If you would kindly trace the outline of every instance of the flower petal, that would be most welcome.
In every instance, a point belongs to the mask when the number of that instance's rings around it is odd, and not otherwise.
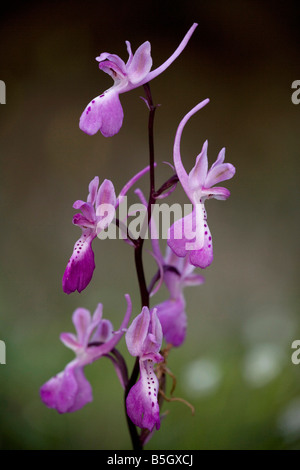
[[[196,212],[195,207],[192,212],[186,216],[176,221],[170,228],[168,232],[168,245],[178,257],[185,257],[189,249],[189,245],[194,244],[197,234],[197,244],[200,249],[204,242],[203,237],[203,232],[201,229],[201,223],[198,228],[196,224],[198,217],[202,221],[203,219],[201,209],[201,207],[197,208],[198,215],[196,218]],[[199,204],[196,206],[203,206]]]
[[[71,349],[75,352],[79,349],[80,349],[81,345],[78,341],[77,337],[74,334],[70,333],[61,333],[60,338],[62,342],[63,342],[65,346]]]
[[[230,196],[230,192],[227,188],[221,187],[215,187],[211,188],[207,188],[209,189],[203,188],[201,192],[204,197],[208,199],[214,198],[220,200],[225,200]]]
[[[213,259],[213,251],[211,234],[207,224],[205,208],[203,204],[197,204],[194,208],[191,214],[175,222],[169,230],[167,243],[177,256],[182,257],[188,256],[191,264],[197,267],[205,268],[209,266]]]
[[[111,92],[107,92],[106,98],[102,103],[102,107],[101,112],[102,122],[100,128],[101,133],[106,137],[112,136],[118,133],[122,125],[124,115],[123,111],[118,94],[112,90]]]
[[[92,389],[83,372],[83,368],[79,367],[76,363],[76,361],[74,361],[68,365],[65,370],[51,379],[41,387],[40,392],[41,398],[44,404],[50,408],[54,408],[60,413],[73,412],[83,407],[87,403],[92,401]]]
[[[142,350],[143,354],[141,355],[145,358],[146,356],[156,361],[157,358],[160,358],[160,355],[155,355],[160,351],[162,343],[163,334],[161,325],[157,315],[157,311],[155,307],[150,313],[151,319],[149,327],[149,332],[144,342]]]
[[[235,168],[232,164],[228,163],[223,163],[218,165],[217,165],[210,169],[205,180],[204,185],[205,188],[209,188],[222,181],[224,181],[230,179],[234,176],[235,172]]]
[[[216,161],[212,164],[211,169],[215,168],[214,167],[223,163],[225,159],[225,148],[222,148],[219,153],[217,158]]]
[[[144,42],[136,51],[132,59],[127,67],[127,72],[128,78],[132,84],[136,84],[143,80],[147,74],[148,74],[152,67],[151,48],[149,41]]]
[[[161,324],[158,317],[156,308],[153,308],[151,312],[151,332],[155,339],[159,347],[158,351],[157,352],[160,350],[162,342],[163,336]]]
[[[81,227],[82,229],[91,228],[89,229],[94,229],[95,223],[94,221],[92,222],[82,215],[83,214],[78,213],[73,216],[72,223],[77,226]]]
[[[102,104],[105,99],[105,94],[98,96],[91,100],[80,117],[79,126],[81,130],[90,135],[96,134],[99,130],[102,124]]]
[[[133,423],[141,428],[146,428],[151,432],[155,425],[158,430],[160,427],[159,406],[157,400],[159,385],[158,381],[153,369],[153,361],[149,359],[143,361],[140,360],[140,373],[141,375],[139,381],[131,388],[126,400],[127,414]]]
[[[126,67],[124,61],[118,56],[114,54],[106,53],[101,53],[100,56],[96,57],[96,59],[99,63],[99,68],[107,73],[112,76],[113,76],[113,72],[118,75],[125,76],[126,74]],[[110,66],[111,70],[107,70]]]
[[[132,61],[133,57],[131,46],[131,43],[129,41],[125,41],[127,47],[127,51],[129,56],[128,60],[126,64],[126,68],[128,68],[130,65]]]
[[[91,316],[90,311],[84,308],[79,308],[74,311],[72,318],[77,334],[78,342],[84,347],[86,347],[88,343],[88,334],[87,336],[89,325],[90,327],[91,320]]]
[[[167,244],[178,257],[185,257],[186,255],[186,241],[183,235],[184,218],[182,218],[178,220],[174,222],[174,223],[170,228],[168,232],[168,237]]]
[[[96,208],[101,204],[110,204],[115,207],[116,202],[116,198],[115,189],[113,184],[110,180],[106,179],[102,182],[102,183],[97,194],[96,201]]]
[[[73,412],[78,410],[82,408],[86,404],[93,401],[92,388],[85,376],[82,367],[77,367],[79,368],[74,368],[74,375],[76,379],[78,387],[73,404],[68,410],[68,412]]]
[[[201,153],[197,157],[195,165],[189,174],[189,183],[190,189],[196,191],[202,188],[203,185],[207,176],[208,166],[207,151],[208,141],[206,140],[203,146]]]
[[[43,402],[47,407],[56,409],[59,413],[63,413],[68,412],[69,408],[73,405],[78,387],[76,380],[73,374],[69,372],[63,371],[53,377],[41,387],[40,392],[41,398]]]
[[[99,178],[97,175],[89,184],[89,193],[87,198],[87,202],[93,205],[95,202],[99,184]]]
[[[80,200],[74,201],[73,208],[77,210],[81,210],[82,213],[85,218],[91,223],[95,222],[95,211],[93,206],[91,203],[82,201]]]
[[[142,312],[135,318],[130,326],[127,331],[125,337],[126,342],[129,353],[133,356],[142,356],[143,352],[143,346],[147,336],[150,322],[150,313],[148,307],[143,307]]]
[[[113,183],[109,180],[105,179],[101,185],[98,192],[96,199],[96,209],[97,223],[96,232],[98,237],[102,230],[107,228],[115,217],[116,196]]]
[[[68,294],[77,290],[80,292],[87,287],[92,277],[95,267],[94,258],[94,254],[91,246],[92,242],[96,235],[93,230],[87,229],[83,231],[83,232],[81,237],[75,244],[73,253],[68,263],[64,273],[62,283],[64,292]]]
[[[92,323],[97,324],[101,321],[103,313],[103,305],[102,303],[98,303],[98,304],[93,315],[92,319]]]
[[[117,61],[109,60],[104,60],[106,61],[101,61],[99,64],[99,69],[103,71],[112,77],[114,81],[114,85],[118,86],[119,84],[123,82],[123,87],[125,82],[125,84],[127,84],[126,73],[116,62]],[[122,60],[123,64],[125,63]],[[121,61],[120,57],[119,60]]]
[[[91,340],[91,342],[96,342],[103,343],[109,341],[113,336],[113,327],[112,323],[108,320],[107,319],[103,319],[99,324]]]
[[[88,343],[87,344],[90,342],[102,342],[106,340],[96,338],[95,340],[95,337],[97,330],[100,326],[102,322],[108,322],[108,320],[102,320],[103,310],[103,304],[99,303],[94,313],[90,324],[87,330],[88,339]]]
[[[113,87],[100,95],[92,100],[85,109],[81,116],[79,125],[80,129],[90,135],[95,135],[99,129],[105,137],[109,137],[118,133],[122,125],[124,114],[119,98],[118,92]]]
[[[181,296],[175,300],[176,299],[170,299],[156,305],[157,310],[157,314],[161,324],[164,337],[167,343],[170,343],[177,347],[181,345],[185,339],[186,333],[187,323],[187,319],[185,311],[185,302],[183,296]]]
[[[204,276],[197,274],[190,274],[184,277],[184,286],[195,286],[203,284],[205,281],[205,280]]]
[[[213,247],[211,233],[207,224],[207,220],[204,220],[203,228],[204,232],[204,243],[201,249],[191,250],[189,252],[189,260],[192,265],[199,267],[203,269],[207,267],[212,263],[213,259]]]

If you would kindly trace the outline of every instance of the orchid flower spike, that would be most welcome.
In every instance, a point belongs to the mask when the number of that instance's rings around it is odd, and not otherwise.
[[[207,224],[207,217],[204,205],[205,200],[212,198],[226,200],[230,195],[230,191],[223,187],[212,187],[218,183],[232,178],[235,173],[235,167],[229,163],[224,163],[225,155],[225,148],[221,150],[214,164],[208,169],[208,162],[207,153],[208,141],[204,143],[201,153],[197,157],[195,165],[188,175],[182,163],[180,152],[180,142],[183,129],[188,120],[199,110],[205,106],[210,100],[206,99],[193,108],[182,120],[179,125],[176,134],[174,144],[174,163],[178,178],[185,192],[193,205],[193,209],[191,213],[183,218],[176,221],[169,230],[168,237],[168,244],[175,254],[180,257],[188,256],[190,263],[195,266],[203,268],[207,267],[212,263],[213,257],[212,237]]]
[[[126,294],[127,309],[119,331],[113,333],[113,328],[110,321],[102,318],[102,303],[98,305],[92,317],[89,311],[83,308],[78,308],[73,315],[73,321],[77,334],[69,333],[62,333],[60,337],[62,342],[69,348],[73,350],[76,356],[74,360],[69,363],[63,371],[53,377],[42,386],[40,390],[41,399],[47,407],[56,409],[60,413],[73,412],[78,410],[93,399],[91,386],[84,374],[84,367],[98,359],[104,356],[108,357],[113,360],[115,368],[116,366],[114,359],[109,354],[115,347],[122,337],[130,318],[132,308],[130,296]]]
[[[127,414],[133,423],[141,428],[146,428],[151,432],[154,428],[159,429],[160,425],[158,398],[159,384],[153,368],[153,364],[163,361],[163,358],[159,352],[162,344],[162,329],[156,313],[156,309],[153,309],[151,313],[147,307],[143,307],[142,311],[133,321],[126,333],[125,338],[129,353],[135,357],[139,357],[140,373],[140,377],[138,381],[130,390],[126,400]]]
[[[89,184],[89,193],[87,197],[87,201],[78,200],[73,204],[73,208],[82,211],[73,216],[73,224],[79,226],[82,230],[81,236],[74,246],[73,253],[67,265],[62,279],[63,291],[68,294],[76,291],[80,292],[85,289],[90,282],[95,268],[94,255],[92,247],[92,242],[113,220],[115,216],[115,210],[121,203],[125,195],[135,182],[149,170],[148,166],[135,175],[125,184],[117,199],[113,183],[109,180],[105,179],[99,188],[99,179],[97,175]]]
[[[129,91],[145,84],[164,72],[181,53],[187,44],[198,24],[194,23],[187,33],[175,52],[160,66],[154,70],[150,72],[152,65],[151,46],[148,40],[136,50],[135,54],[132,53],[130,41],[126,41],[127,49],[129,56],[126,65],[123,60],[117,55],[108,53],[103,53],[95,59],[99,62],[99,68],[112,77],[114,81],[114,85],[103,93],[93,99],[87,106],[81,116],[79,126],[81,130],[90,135],[93,135],[99,131],[106,137],[110,137],[118,133],[122,125],[124,113],[119,98],[119,94]]]

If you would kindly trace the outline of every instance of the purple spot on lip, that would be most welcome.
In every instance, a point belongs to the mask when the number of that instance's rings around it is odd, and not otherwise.
[[[103,95],[105,94],[103,94],[99,96],[100,98],[105,96]]]
[[[92,100],[92,103],[95,103],[95,100]]]

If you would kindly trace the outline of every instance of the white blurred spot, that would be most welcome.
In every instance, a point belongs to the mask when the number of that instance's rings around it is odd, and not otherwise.
[[[297,325],[290,312],[285,311],[274,308],[266,307],[264,309],[248,317],[247,321],[245,322],[243,330],[244,338],[248,344],[263,343],[269,343],[284,344],[292,338],[297,330]]]
[[[210,359],[198,359],[187,364],[185,368],[184,373],[183,383],[187,393],[191,396],[201,396],[208,395],[217,389],[222,377],[222,373],[220,367],[214,360]]]
[[[281,434],[282,435],[287,438],[295,438],[300,436],[300,398],[296,398],[288,404],[279,416],[277,424],[278,429]]]
[[[260,387],[265,385],[274,379],[281,371],[283,366],[284,358],[283,348],[277,345],[271,344],[262,344],[254,347],[246,354],[243,366],[243,373],[244,377],[249,384],[255,387]]]

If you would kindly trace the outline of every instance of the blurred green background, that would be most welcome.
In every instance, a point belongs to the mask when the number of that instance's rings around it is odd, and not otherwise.
[[[292,341],[300,337],[299,294],[299,207],[300,107],[291,103],[291,83],[299,78],[299,9],[296,1],[186,1],[112,2],[88,1],[34,1],[1,6],[0,79],[6,81],[7,103],[0,108],[1,194],[2,224],[1,236],[0,337],[6,343],[7,365],[0,365],[0,448],[5,449],[131,449],[123,411],[122,392],[111,364],[104,358],[85,369],[94,391],[94,402],[74,414],[60,415],[40,403],[39,387],[74,357],[59,341],[60,331],[72,331],[71,314],[79,305],[94,311],[98,302],[104,303],[104,314],[118,328],[125,310],[124,292],[132,296],[135,316],[139,311],[140,303],[131,248],[121,241],[94,241],[96,268],[92,282],[84,292],[67,296],[62,292],[61,278],[80,230],[72,225],[73,201],[86,198],[88,183],[95,175],[113,180],[117,190],[147,162],[147,109],[139,97],[144,91],[139,89],[120,96],[125,112],[124,124],[118,135],[107,140],[99,133],[91,138],[78,129],[80,113],[92,98],[112,85],[111,78],[99,71],[94,58],[104,51],[115,53],[127,60],[125,40],[130,40],[134,51],[145,39],[151,42],[154,67],[160,65],[175,49],[193,22],[200,23],[185,51],[165,73],[151,83],[154,100],[162,105],[157,111],[155,125],[155,146],[158,165],[157,186],[170,176],[171,170],[162,161],[172,161],[172,146],[176,128],[183,115],[202,99],[210,97],[211,103],[190,121],[183,134],[182,155],[186,168],[190,169],[206,138],[209,142],[208,156],[211,165],[223,146],[227,148],[226,159],[237,167],[236,177],[226,184],[233,195],[225,202],[210,200],[206,206],[214,243],[214,263],[205,271],[206,285],[185,290],[189,322],[186,342],[170,354],[168,365],[177,378],[176,394],[192,402],[196,409],[195,417],[183,403],[165,403],[163,407],[169,414],[146,448],[151,449],[263,449],[300,448],[300,367],[291,363]],[[170,200],[188,202],[179,187]],[[148,254],[148,279],[155,267]],[[133,360],[126,352],[123,341],[120,347],[132,366]]]

